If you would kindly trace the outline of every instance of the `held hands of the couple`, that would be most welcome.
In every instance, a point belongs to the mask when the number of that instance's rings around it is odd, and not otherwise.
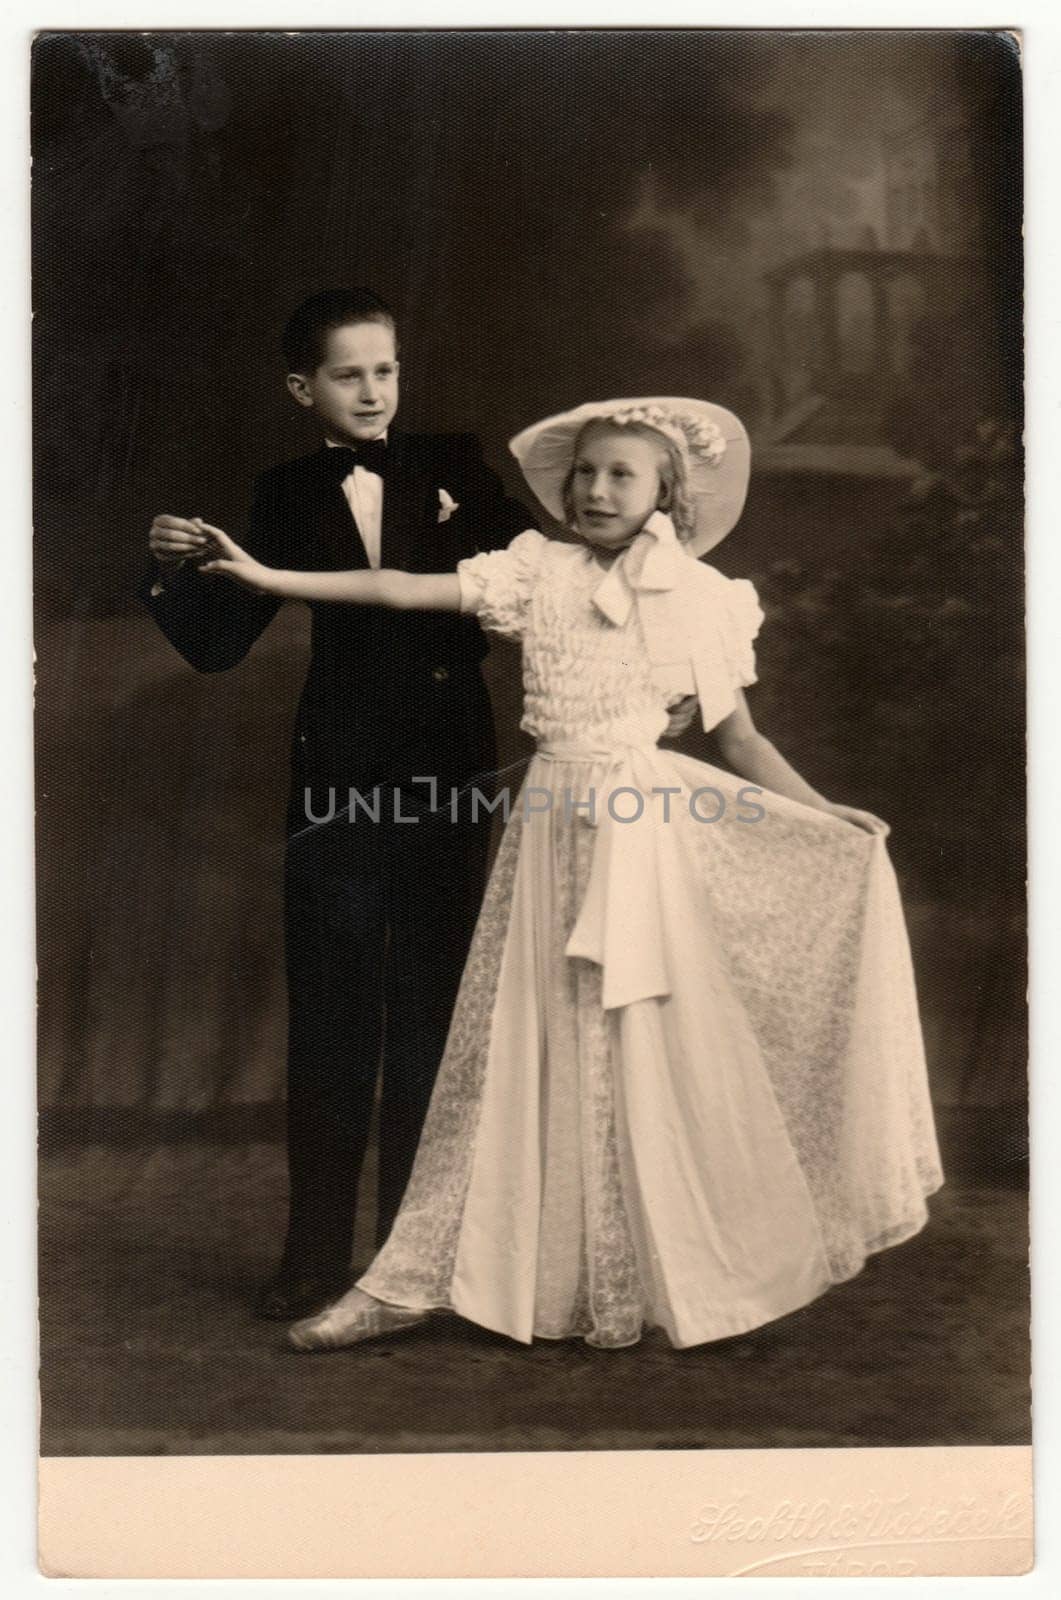
[[[198,571],[205,575],[227,577],[258,592],[269,592],[276,587],[279,576],[275,570],[256,561],[222,530],[196,518],[195,523],[206,539]]]
[[[188,519],[166,514],[155,517],[150,530],[148,542],[151,553],[162,565],[177,565],[185,561],[203,556],[210,549],[210,540],[205,532],[200,519]]]
[[[188,519],[170,515],[159,515],[153,521],[149,536],[149,548],[157,560],[165,566],[178,566],[189,560],[195,561],[200,572],[214,576],[228,576],[248,587],[260,590],[268,589],[270,570],[254,560],[223,531],[199,518]]]

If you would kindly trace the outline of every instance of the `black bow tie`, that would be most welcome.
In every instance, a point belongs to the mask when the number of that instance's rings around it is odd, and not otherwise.
[[[357,465],[382,477],[386,474],[388,455],[387,441],[382,438],[362,442],[354,446],[326,446],[323,452],[323,463],[327,472],[341,483]]]

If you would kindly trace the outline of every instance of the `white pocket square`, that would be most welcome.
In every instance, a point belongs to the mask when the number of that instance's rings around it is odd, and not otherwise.
[[[439,488],[438,493],[440,507],[437,519],[439,523],[444,523],[459,507],[444,488]]]

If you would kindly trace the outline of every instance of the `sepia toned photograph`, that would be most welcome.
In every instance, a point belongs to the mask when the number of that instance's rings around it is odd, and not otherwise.
[[[32,153],[41,1455],[46,1458],[351,1456],[1015,1447],[1030,1443],[1025,892],[1021,60],[1004,30],[454,30],[39,32],[32,49]]]

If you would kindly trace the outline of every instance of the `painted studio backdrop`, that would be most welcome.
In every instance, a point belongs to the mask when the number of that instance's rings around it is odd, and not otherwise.
[[[47,1153],[132,1128],[160,1139],[217,1126],[279,1128],[286,1044],[280,905],[288,739],[308,644],[305,608],[287,606],[243,663],[226,675],[195,675],[168,644],[135,598],[155,512],[200,515],[240,534],[255,473],[316,443],[285,390],[278,334],[293,306],[319,288],[367,284],[397,310],[402,340],[402,423],[476,433],[512,493],[528,499],[505,442],[529,421],[587,399],[627,393],[702,395],[736,410],[752,434],[754,472],[746,512],[715,564],[756,583],[766,609],[755,720],[821,791],[886,817],[909,921],[944,1156],[991,1182],[1017,1181],[1025,1146],[1021,397],[1020,78],[1016,46],[1001,33],[582,32],[41,34],[32,52],[40,1089]],[[488,667],[504,766],[520,760],[518,655],[495,644]],[[683,746],[717,762],[712,741],[692,730]]]

